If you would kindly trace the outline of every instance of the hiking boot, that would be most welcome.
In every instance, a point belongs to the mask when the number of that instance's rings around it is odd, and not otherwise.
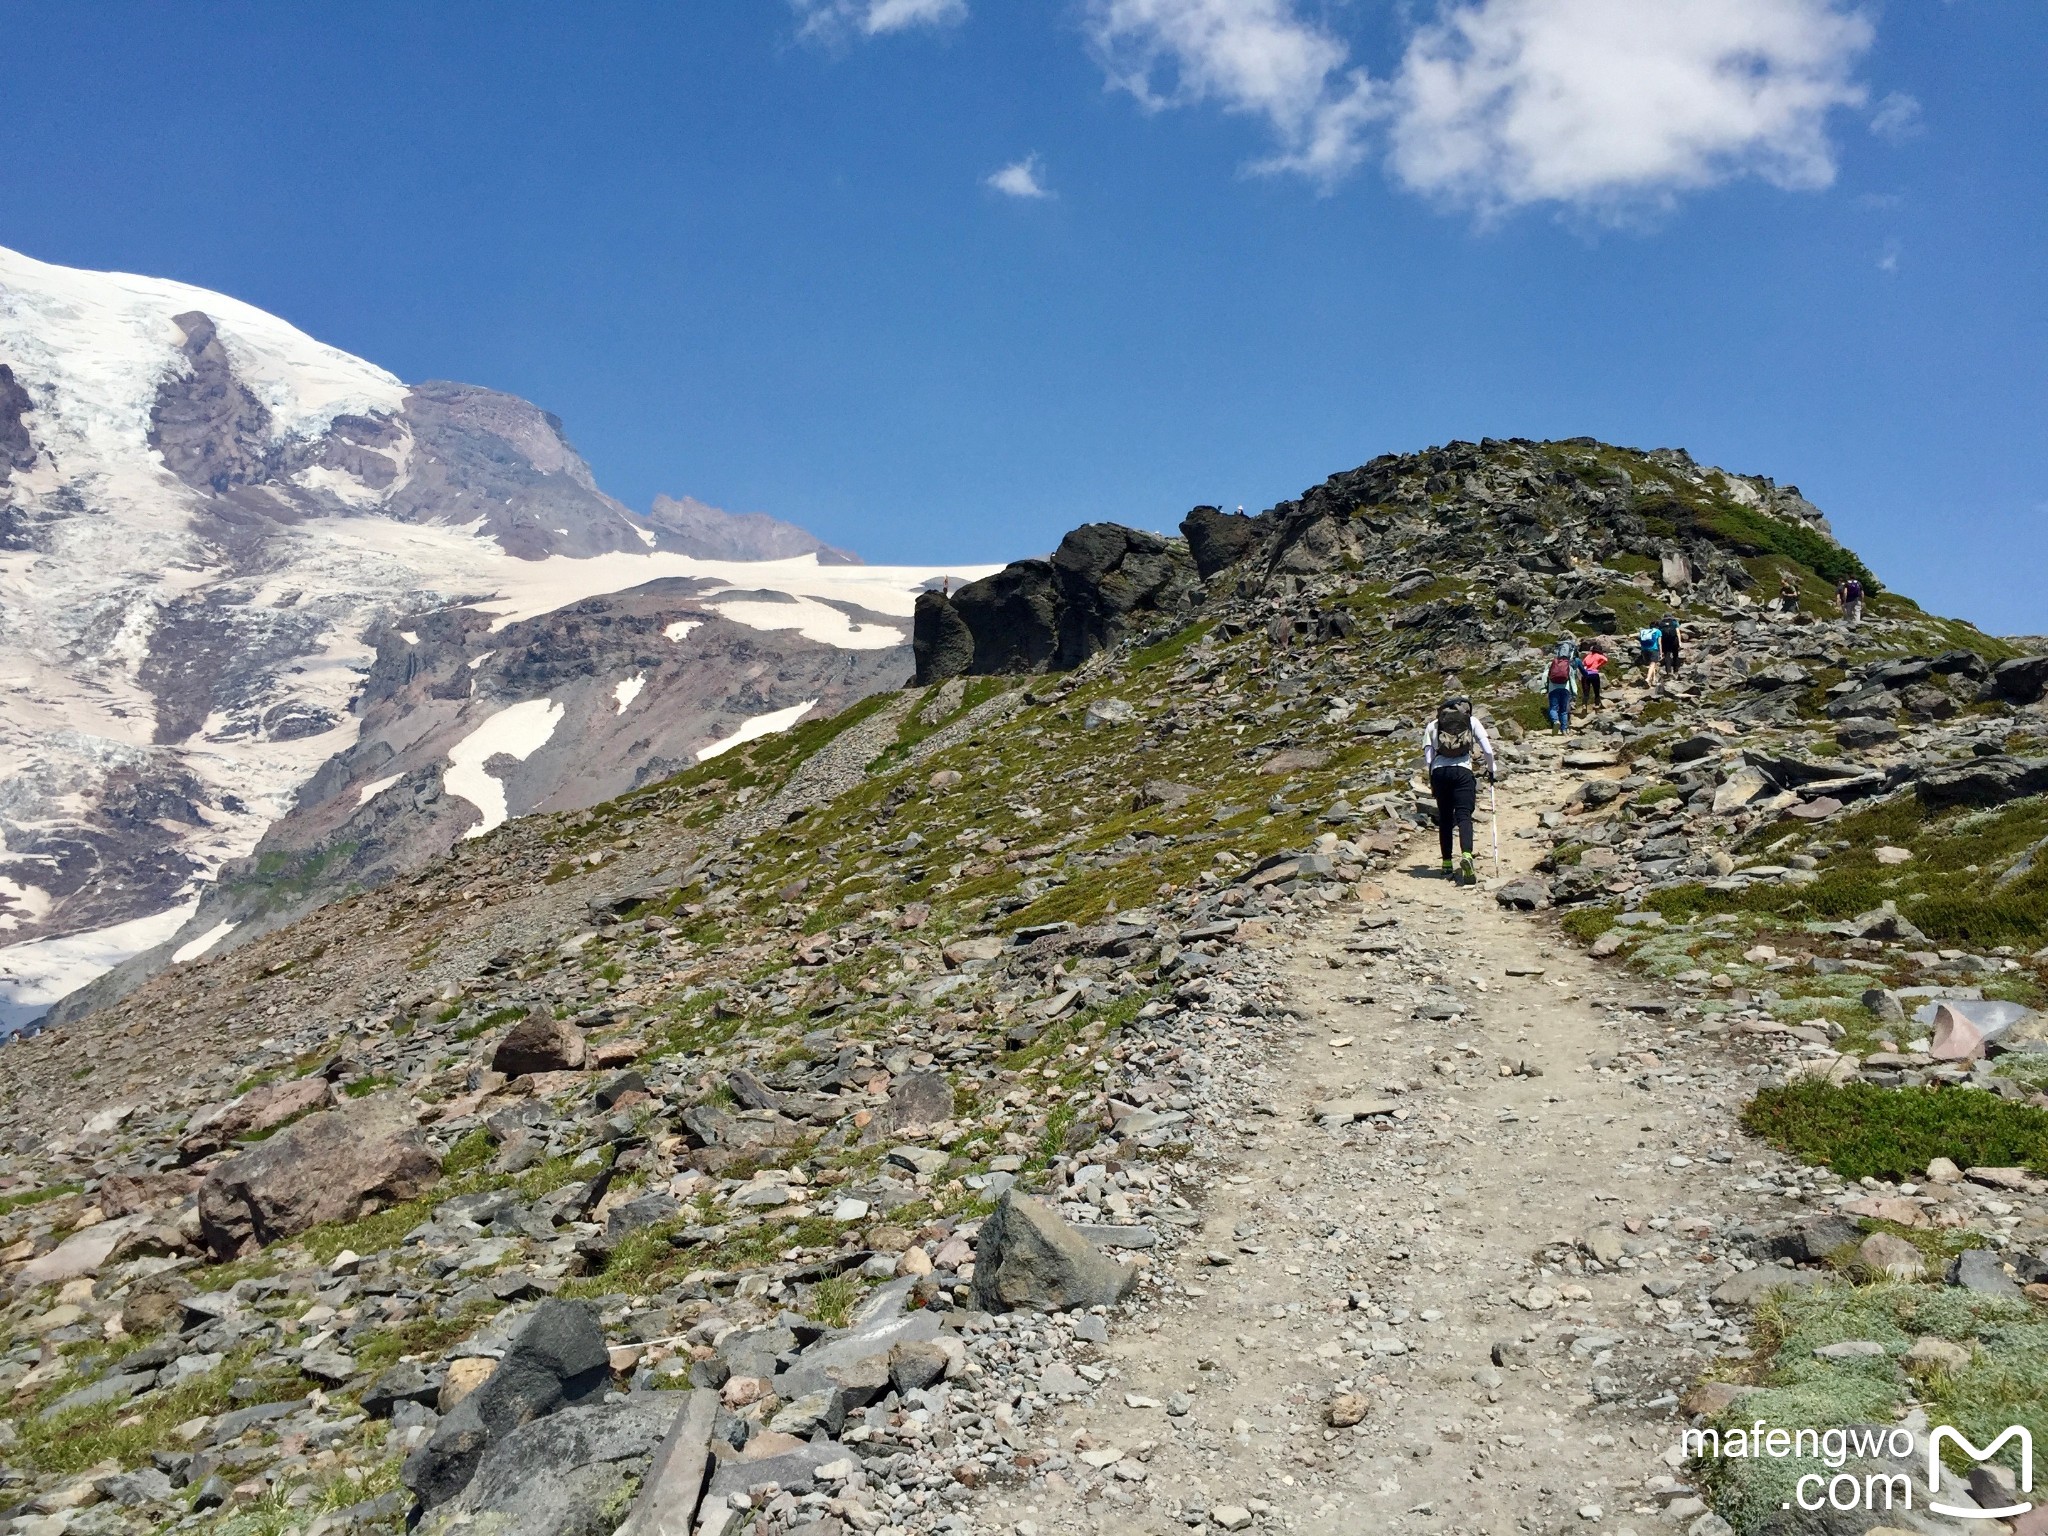
[[[1447,881],[1455,880],[1453,860],[1445,859],[1442,866],[1442,876]]]
[[[1461,873],[1461,883],[1467,886],[1477,885],[1476,875],[1473,856],[1468,854],[1463,858]]]

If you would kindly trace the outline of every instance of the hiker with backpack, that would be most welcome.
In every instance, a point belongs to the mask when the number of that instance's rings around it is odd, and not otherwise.
[[[1547,661],[1541,684],[1547,691],[1546,713],[1554,731],[1560,735],[1569,731],[1571,704],[1576,682],[1572,661],[1560,654],[1552,657]]]
[[[1789,615],[1797,612],[1800,604],[1800,589],[1792,574],[1788,571],[1781,572],[1778,597],[1777,601],[1781,612]]]
[[[1864,593],[1860,580],[1852,576],[1845,579],[1838,588],[1837,597],[1843,617],[1852,626],[1861,622]]]
[[[1645,681],[1647,686],[1654,688],[1658,680],[1659,663],[1661,658],[1663,640],[1661,627],[1653,626],[1642,629],[1638,636],[1639,656],[1645,668]]]
[[[1497,776],[1494,749],[1480,721],[1474,715],[1470,699],[1456,694],[1446,697],[1426,729],[1424,739],[1424,766],[1435,801],[1444,878],[1475,885],[1473,816],[1476,808],[1477,779],[1473,767],[1475,751],[1484,758],[1489,783]],[[1454,831],[1462,853],[1462,872],[1454,875],[1453,850]]]
[[[1589,712],[1597,712],[1601,703],[1601,676],[1608,659],[1595,640],[1580,657],[1580,669],[1582,689],[1582,701]]]
[[[1668,673],[1675,676],[1679,669],[1681,656],[1679,624],[1674,615],[1667,614],[1659,624],[1661,658]]]

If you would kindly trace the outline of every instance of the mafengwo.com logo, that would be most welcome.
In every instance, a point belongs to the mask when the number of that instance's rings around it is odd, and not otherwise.
[[[1797,1460],[1819,1462],[1828,1471],[1803,1473],[1796,1481],[1787,1509],[1879,1512],[1915,1508],[1916,1479],[1905,1469],[1915,1462],[1918,1436],[1905,1426],[1810,1429],[1768,1428],[1760,1420],[1747,1427],[1685,1429],[1679,1447],[1686,1458]],[[2012,1424],[1981,1448],[1952,1426],[1940,1425],[1928,1432],[1925,1448],[1925,1508],[1931,1513],[1968,1520],[2014,1520],[2033,1511],[2033,1448],[2029,1429]],[[1973,1502],[1963,1506],[1943,1497],[1942,1447],[1949,1443],[1976,1467],[1966,1483]],[[1991,1460],[2010,1442],[2017,1442],[2018,1480]],[[1886,1461],[1899,1466],[1897,1472],[1870,1465]]]

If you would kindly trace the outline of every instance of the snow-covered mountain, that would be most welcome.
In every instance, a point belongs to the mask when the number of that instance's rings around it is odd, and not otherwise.
[[[733,519],[695,502],[650,521],[603,494],[555,417],[516,397],[445,381],[411,385],[236,299],[166,280],[60,268],[0,249],[0,1029],[20,1024],[127,956],[188,957],[265,925],[254,911],[200,922],[199,899],[223,868],[244,869],[268,836],[295,849],[375,843],[383,859],[343,861],[352,880],[381,879],[503,816],[590,803],[681,765],[750,722],[833,708],[909,674],[909,621],[917,592],[946,576],[970,580],[983,570],[863,566],[768,518]],[[686,551],[761,548],[809,551],[769,562],[706,560]]]

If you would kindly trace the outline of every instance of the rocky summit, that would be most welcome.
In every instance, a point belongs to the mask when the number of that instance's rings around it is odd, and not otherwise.
[[[1174,539],[1096,523],[1031,559],[919,597],[902,673],[792,725],[608,785],[609,799],[507,817],[0,1050],[0,1520],[21,1536],[172,1531],[808,1536],[1084,1532],[1756,1533],[1989,1530],[2030,1495],[2018,1436],[1974,1464],[1926,1454],[1940,1425],[1986,1448],[2012,1424],[2048,1440],[2048,660],[1890,591],[1791,486],[1586,440],[1464,443],[1372,460],[1254,518],[1197,507]],[[1422,728],[1448,692],[1468,694],[1498,748],[1499,784],[1481,789],[1477,883],[1444,878],[1419,763]],[[378,648],[377,689],[433,697],[506,633],[460,611]],[[1546,719],[1545,676],[1561,639],[1612,658],[1563,730]],[[1635,637],[1670,615],[1680,638],[1651,674]],[[542,675],[556,663],[538,632],[504,663]],[[193,471],[233,472],[233,431]],[[1852,576],[1867,592],[1857,623],[1835,601]]]

